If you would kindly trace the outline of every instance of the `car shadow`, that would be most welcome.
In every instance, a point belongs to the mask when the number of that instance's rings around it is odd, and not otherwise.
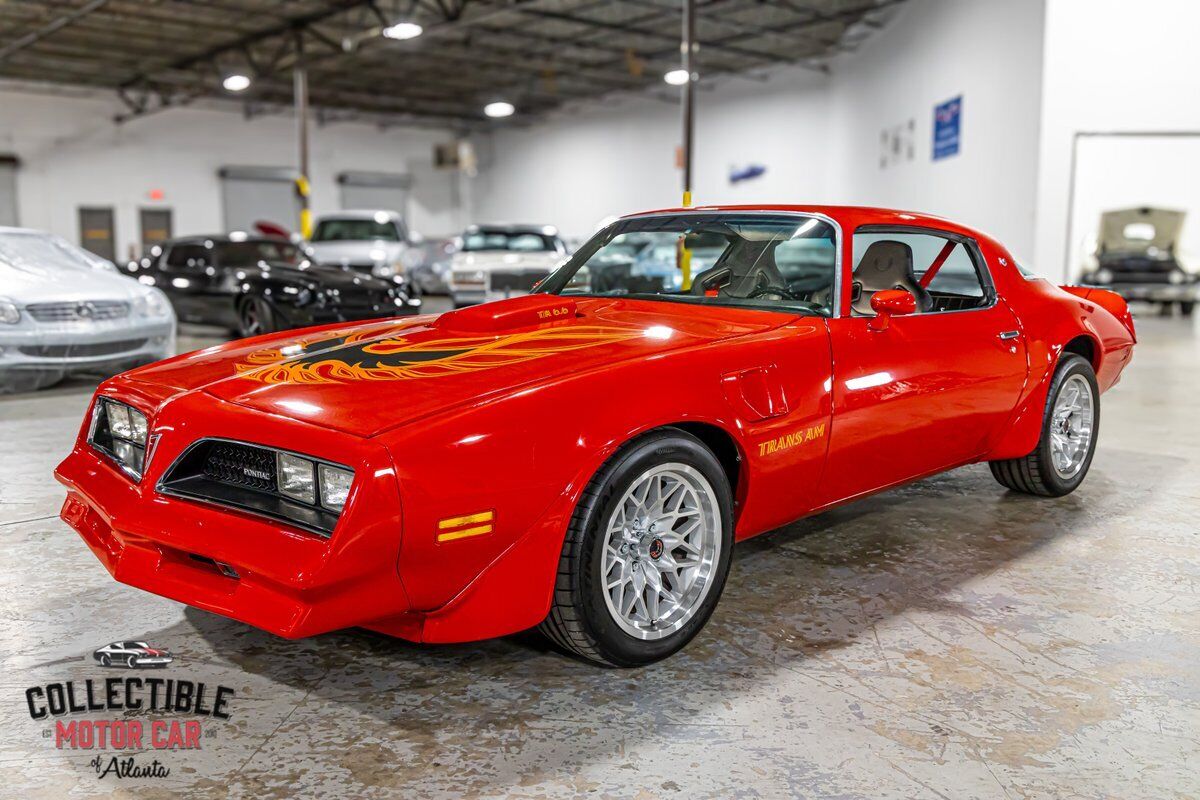
[[[658,727],[709,725],[719,736],[720,709],[733,695],[773,691],[772,675],[874,635],[876,626],[914,610],[971,615],[956,595],[964,584],[1027,557],[1102,520],[1112,502],[1111,480],[1098,473],[1075,495],[1050,501],[1002,491],[982,464],[929,478],[789,525],[738,545],[725,595],[708,626],[687,649],[661,663],[635,670],[606,670],[561,654],[533,631],[490,641],[455,645],[419,645],[362,630],[341,631],[291,642],[235,621],[190,608],[178,624],[138,637],[170,646],[181,668],[197,667],[292,690],[276,695],[297,706],[276,728],[247,734],[247,746],[260,748],[241,770],[245,775],[268,771],[283,759],[323,759],[322,750],[297,752],[294,741],[318,740],[338,745],[340,762],[362,758],[364,766],[353,775],[366,786],[393,787],[482,780],[477,764],[502,752],[507,766],[479,788],[498,794],[505,780],[578,770],[580,764],[620,757],[624,732]],[[1121,502],[1132,503],[1154,487],[1132,487]],[[361,736],[369,729],[372,746],[364,747]]]

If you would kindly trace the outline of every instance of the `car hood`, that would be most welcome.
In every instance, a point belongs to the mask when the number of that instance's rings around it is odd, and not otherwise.
[[[476,251],[456,253],[452,261],[452,269],[474,269],[487,270],[537,268],[552,269],[566,258],[562,253],[547,251],[519,252],[503,251]]]
[[[549,295],[531,295],[432,316],[308,330],[216,347],[128,373],[128,379],[159,385],[183,390],[204,391],[222,400],[273,415],[281,414],[360,436],[372,436],[399,425],[461,407],[487,403],[498,396],[631,359],[644,359],[685,347],[708,344],[775,328],[794,318],[791,314],[711,307],[702,312],[684,303],[602,298],[570,299]]]
[[[381,241],[337,241],[309,243],[314,258],[320,263],[342,265],[349,264],[386,263],[398,260],[407,248],[405,242]]]
[[[311,263],[303,267],[286,264],[271,265],[266,269],[259,267],[247,267],[240,270],[247,274],[256,274],[265,279],[306,284],[311,286],[342,291],[368,291],[385,292],[393,286],[391,282],[366,273],[337,266],[330,266]]]
[[[134,279],[104,270],[61,266],[12,265],[0,260],[0,295],[19,304],[27,304],[39,302],[66,302],[90,300],[116,300],[131,301],[146,292]]]
[[[1109,211],[1101,215],[1099,243],[1100,250],[1105,252],[1144,253],[1151,250],[1166,251],[1174,248],[1179,238],[1186,214],[1182,211],[1157,208],[1142,207]],[[1125,235],[1130,226],[1139,226],[1145,237],[1129,238]]]

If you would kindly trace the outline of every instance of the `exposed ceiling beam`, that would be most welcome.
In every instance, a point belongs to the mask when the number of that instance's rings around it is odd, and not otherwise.
[[[92,13],[106,4],[110,0],[90,0],[82,6],[52,20],[45,25],[19,38],[0,48],[0,64],[14,54],[33,45]]]

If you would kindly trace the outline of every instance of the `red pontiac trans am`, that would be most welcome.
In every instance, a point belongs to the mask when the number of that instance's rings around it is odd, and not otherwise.
[[[600,232],[529,295],[434,316],[335,325],[236,341],[133,370],[101,384],[72,451],[55,472],[68,491],[62,513],[117,580],[293,638],[356,625],[419,642],[453,642],[499,636],[539,625],[560,647],[606,665],[638,666],[672,654],[694,637],[712,613],[727,577],[734,543],[845,501],[972,462],[987,461],[1000,485],[1049,498],[1074,491],[1089,470],[1098,431],[1100,394],[1118,382],[1136,338],[1124,300],[1095,288],[1059,288],[1024,271],[1000,243],[966,227],[921,214],[853,207],[757,206],[675,209],[625,217]]]

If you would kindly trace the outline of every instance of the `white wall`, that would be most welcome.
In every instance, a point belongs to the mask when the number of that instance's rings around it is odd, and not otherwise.
[[[292,167],[296,162],[295,125],[291,116],[268,116],[247,120],[235,113],[197,109],[173,109],[117,126],[110,120],[119,110],[115,101],[104,98],[69,98],[20,93],[0,93],[0,153],[13,153],[22,160],[18,175],[18,202],[21,225],[49,230],[79,242],[77,207],[88,205],[115,207],[117,254],[123,258],[140,239],[138,208],[160,205],[173,209],[175,235],[215,232],[223,230],[218,168],[231,165]],[[339,208],[337,173],[350,169],[413,174],[412,227],[426,234],[444,234],[460,229],[464,220],[455,195],[456,174],[432,169],[433,142],[446,140],[450,134],[426,130],[392,129],[385,131],[367,125],[341,124],[311,128],[312,201],[315,213]],[[150,190],[163,190],[162,201],[150,200]]]
[[[829,77],[797,69],[780,70],[766,82],[732,79],[698,95],[695,202],[837,202],[900,207],[943,214],[993,233],[1020,253],[1032,250],[1042,47],[1043,0],[911,0],[889,24],[854,53],[836,59]],[[679,173],[674,164],[674,148],[680,140],[679,107],[644,98],[615,101],[605,107],[494,135],[489,162],[474,187],[476,216],[488,220],[549,222],[574,235],[589,233],[607,215],[679,204]],[[964,96],[962,153],[937,163],[930,160],[934,105],[959,94]],[[915,161],[884,170],[879,167],[880,131],[913,118],[916,122]],[[730,166],[760,163],[768,167],[764,177],[732,186],[727,179]]]
[[[473,189],[478,220],[555,224],[569,236],[589,235],[605,217],[656,208],[678,206],[681,201],[681,175],[675,164],[675,153],[682,136],[679,105],[647,97],[623,97],[577,113],[561,113],[543,123],[495,133],[482,171]],[[746,79],[731,80],[710,91],[698,91],[693,196],[694,204],[767,201],[800,202],[824,193],[827,77],[793,68],[761,81]],[[728,183],[729,168],[753,163],[768,167],[764,176],[738,184]]]
[[[1017,254],[1031,252],[1034,235],[1044,0],[913,0],[902,7],[894,20],[856,53],[840,57],[833,65],[829,146],[831,196],[838,202],[903,208],[942,215],[992,234]],[[960,154],[932,161],[934,106],[959,95],[963,98]],[[881,130],[915,119],[915,159],[884,169],[879,164]]]
[[[1047,0],[1044,82],[1038,194],[1038,230],[1034,262],[1043,273],[1060,277],[1075,274],[1078,264],[1067,265],[1067,221],[1072,145],[1076,132],[1125,131],[1200,131],[1200,51],[1195,36],[1200,27],[1200,4],[1190,0],[1142,0],[1134,5],[1124,0]],[[1166,165],[1165,169],[1186,169],[1185,165]],[[1200,216],[1200,209],[1192,209],[1192,216]],[[1117,170],[1131,169],[1127,162]]]

